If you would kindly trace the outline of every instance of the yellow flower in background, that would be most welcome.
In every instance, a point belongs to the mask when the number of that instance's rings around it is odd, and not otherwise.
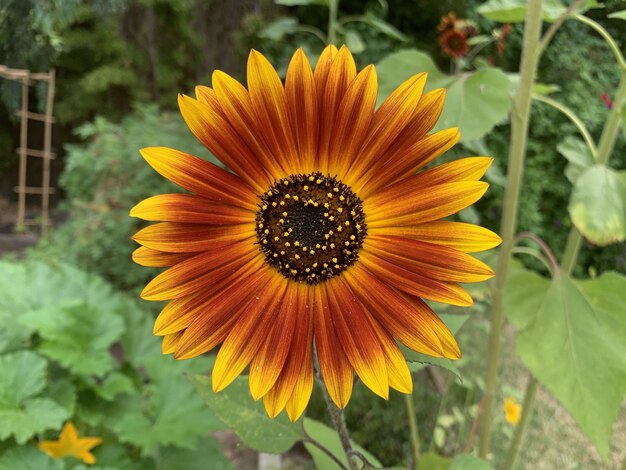
[[[351,396],[355,372],[373,392],[387,399],[390,387],[408,394],[412,389],[412,378],[395,339],[416,351],[438,357],[459,358],[461,354],[453,335],[423,299],[463,306],[472,305],[472,298],[458,283],[483,281],[493,276],[493,270],[468,254],[498,246],[501,238],[481,226],[442,220],[479,200],[489,185],[479,181],[493,160],[488,157],[466,158],[425,170],[425,166],[454,145],[460,137],[457,128],[429,134],[441,113],[446,93],[441,89],[423,93],[427,74],[417,74],[402,84],[376,109],[378,83],[374,66],[358,71],[349,49],[327,46],[313,71],[302,49],[291,60],[284,85],[264,55],[252,50],[248,60],[247,88],[221,71],[213,73],[212,88],[197,86],[196,99],[180,95],[181,114],[194,134],[231,172],[179,150],[160,147],[142,149],[141,154],[155,170],[191,193],[158,195],[140,202],[130,215],[159,223],[140,230],[133,238],[142,245],[132,256],[139,265],[169,267],[144,287],[143,299],[169,302],[157,318],[153,332],[163,337],[163,351],[183,360],[197,356],[221,345],[212,374],[213,390],[221,391],[249,366],[249,386],[254,399],[261,399],[272,418],[286,408],[291,421],[300,418],[313,390],[314,346],[323,380],[333,401],[343,409]]]
[[[49,456],[53,458],[60,458],[70,456],[77,458],[88,464],[93,464],[96,460],[90,450],[101,443],[102,439],[98,437],[79,437],[77,430],[72,422],[68,421],[64,426],[57,441],[43,441],[38,444],[38,448],[44,452]]]
[[[511,397],[507,397],[504,401],[503,410],[504,408],[505,418],[508,423],[515,425],[519,422],[521,416],[522,406],[518,403]]]

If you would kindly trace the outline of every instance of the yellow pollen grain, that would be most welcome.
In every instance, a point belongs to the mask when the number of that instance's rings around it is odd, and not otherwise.
[[[275,208],[278,204],[274,201],[272,203],[273,208],[274,206]]]
[[[303,187],[304,191],[308,191],[309,190],[309,186],[308,185],[304,185]]]
[[[283,213],[282,211],[282,216],[285,217],[287,217],[288,213],[289,212],[285,211]]]

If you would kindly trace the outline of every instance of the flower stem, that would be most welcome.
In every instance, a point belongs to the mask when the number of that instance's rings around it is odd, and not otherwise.
[[[511,252],[514,242],[519,197],[521,189],[533,85],[536,73],[539,56],[538,47],[541,28],[542,0],[529,0],[525,25],[524,40],[520,70],[520,84],[513,106],[511,118],[511,144],[508,163],[507,190],[505,196],[501,234],[503,241],[498,257],[491,315],[491,326],[489,342],[486,390],[486,399],[481,421],[479,448],[479,457],[486,458],[489,448],[493,403],[501,344],[501,334],[503,321],[502,294],[506,279]]]
[[[336,40],[336,33],[338,21],[338,6],[339,0],[329,0],[328,4],[329,14],[328,24],[327,39],[327,44],[335,44]]]
[[[503,468],[505,470],[513,470],[516,465],[519,451],[527,433],[528,428],[528,424],[532,416],[534,409],[534,403],[538,385],[538,381],[532,376],[531,376],[527,385],[522,406],[522,413],[520,421],[517,425],[513,438],[510,445],[505,464]]]
[[[409,423],[411,439],[411,446],[413,454],[413,464],[410,468],[416,468],[418,464],[420,457],[420,441],[419,437],[414,404],[412,394],[405,394],[405,400],[407,415]]]
[[[324,384],[322,382],[321,386],[327,406],[328,411],[333,425],[337,432],[342,446],[347,458],[348,466],[350,470],[358,470],[357,464],[353,458],[353,451],[349,437],[342,410],[337,407],[332,400],[327,391]]]
[[[612,108],[608,116],[597,148],[596,159],[597,164],[607,164],[614,147],[620,127],[621,115],[621,109],[626,103],[626,70],[622,75],[621,81],[615,96]],[[570,230],[561,264],[563,272],[570,274],[574,268],[582,242],[582,236],[574,226]]]

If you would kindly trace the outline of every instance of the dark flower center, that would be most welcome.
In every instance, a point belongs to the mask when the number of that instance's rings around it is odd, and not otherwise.
[[[347,185],[333,177],[318,172],[305,175],[300,174],[292,175],[277,182],[260,197],[261,202],[256,218],[256,229],[260,247],[266,257],[266,261],[288,278],[314,285],[337,275],[355,263],[366,234],[365,216],[363,212],[362,202]]]

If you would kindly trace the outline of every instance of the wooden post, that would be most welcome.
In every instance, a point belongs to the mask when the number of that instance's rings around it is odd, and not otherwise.
[[[46,235],[49,223],[49,197],[51,192],[50,187],[50,163],[52,158],[51,151],[52,127],[52,113],[54,100],[55,86],[55,70],[51,69],[48,76],[47,97],[45,114],[44,131],[43,167],[42,178],[42,211],[41,226],[42,236]]]
[[[20,125],[19,171],[18,202],[18,211],[16,225],[16,231],[21,232],[24,228],[26,197],[25,186],[26,188],[27,162],[28,134],[28,118],[29,80],[29,75],[27,71],[22,78],[21,118]]]

